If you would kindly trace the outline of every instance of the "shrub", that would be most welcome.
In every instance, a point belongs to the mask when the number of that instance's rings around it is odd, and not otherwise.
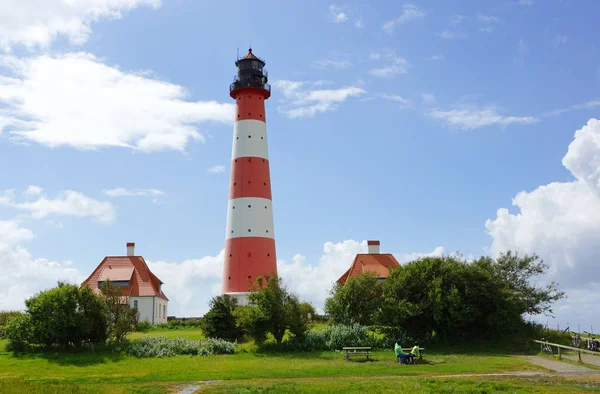
[[[194,341],[183,338],[178,338],[172,339],[164,337],[146,337],[134,341],[129,344],[127,352],[132,356],[141,357],[170,357],[178,355],[200,355],[204,356],[216,354],[235,354],[236,344],[219,339],[209,339],[205,341],[196,340]]]
[[[31,344],[35,342],[33,339],[33,333],[31,321],[31,317],[28,315],[22,315],[11,318],[5,326],[5,334],[9,341],[7,346],[7,350],[14,351],[25,351]]]
[[[9,319],[18,316],[23,316],[24,314],[23,312],[19,311],[0,311],[0,327],[6,326],[7,323]]]
[[[138,322],[135,328],[135,331],[140,332],[146,332],[151,330],[152,329],[152,325],[147,321],[140,321],[142,322]]]
[[[6,336],[9,341],[9,347],[13,349],[23,349],[30,345],[69,347],[73,346],[77,347],[92,343],[103,343],[106,339],[106,318],[104,312],[104,307],[101,297],[94,294],[89,287],[80,288],[76,286],[59,283],[57,287],[41,292],[25,301],[28,313],[10,319],[6,327]]]
[[[341,325],[331,325],[320,331],[311,330],[307,332],[305,336],[301,338],[291,338],[288,342],[284,342],[284,348],[291,350],[302,350],[306,351],[321,350],[340,350],[346,346],[368,346],[374,348],[386,348],[386,343],[384,337],[379,338],[368,331],[368,327],[356,324],[351,326]]]
[[[225,294],[220,296],[215,297],[210,300],[210,309],[205,315],[203,319],[202,329],[206,337],[219,338],[232,341],[238,340],[243,337],[243,332],[241,328],[237,326],[234,312],[237,307],[237,300],[229,295]]]

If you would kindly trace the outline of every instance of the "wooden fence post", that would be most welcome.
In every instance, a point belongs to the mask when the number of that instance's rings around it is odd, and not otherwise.
[[[558,359],[561,359],[561,347],[557,347],[558,349]]]
[[[582,362],[581,353],[582,352],[578,351],[578,356],[579,362]]]

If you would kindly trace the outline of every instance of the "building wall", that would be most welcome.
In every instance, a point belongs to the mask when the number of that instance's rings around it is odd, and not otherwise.
[[[136,300],[138,308],[140,321],[146,321],[153,324],[167,323],[168,301],[158,297],[149,296],[141,297],[132,297],[129,298],[129,305],[133,308]]]

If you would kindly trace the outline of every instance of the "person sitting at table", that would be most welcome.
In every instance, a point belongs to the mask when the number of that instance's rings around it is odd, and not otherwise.
[[[395,344],[394,350],[397,358],[400,364],[407,364],[409,356],[409,353],[405,353],[402,349],[401,345],[400,344],[401,340],[398,340]]]
[[[410,361],[414,364],[414,361],[415,357],[420,357],[420,349],[417,343],[415,343],[409,354]]]

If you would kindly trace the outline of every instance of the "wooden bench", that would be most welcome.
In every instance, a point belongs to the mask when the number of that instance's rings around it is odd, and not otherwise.
[[[366,356],[367,360],[368,360],[371,354],[371,347],[343,347],[343,352],[344,350],[346,360],[347,360],[351,357],[356,356]]]

